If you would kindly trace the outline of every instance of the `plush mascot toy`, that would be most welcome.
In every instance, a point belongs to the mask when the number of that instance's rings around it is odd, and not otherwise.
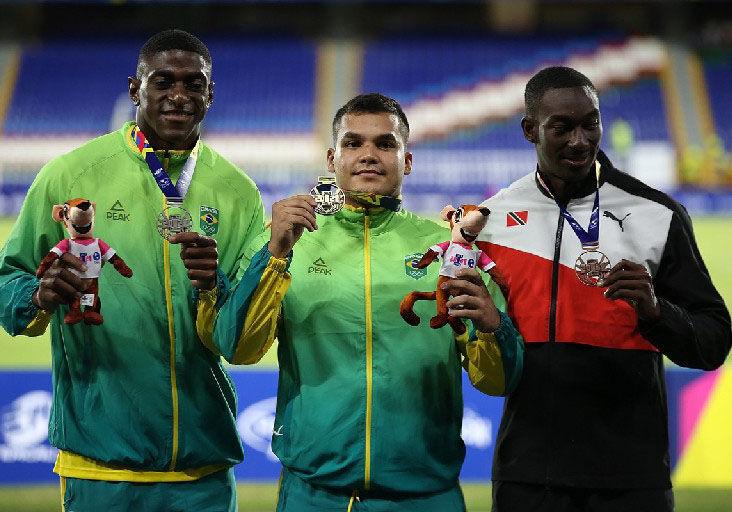
[[[99,325],[103,323],[101,312],[101,302],[98,295],[98,279],[103,263],[109,261],[121,275],[128,278],[132,276],[133,272],[111,247],[102,240],[93,236],[93,227],[96,204],[87,199],[76,198],[59,205],[54,205],[52,211],[52,219],[64,224],[70,237],[59,242],[42,260],[36,272],[37,277],[41,278],[54,262],[67,252],[79,258],[86,267],[85,273],[69,269],[88,283],[85,293],[70,304],[70,310],[64,317],[65,324],[75,324],[83,320],[88,325]],[[87,308],[82,312],[82,305]]]
[[[413,311],[414,303],[419,300],[436,300],[437,315],[430,319],[430,328],[439,328],[449,323],[457,334],[463,334],[467,328],[460,318],[449,316],[446,303],[448,299],[447,293],[441,289],[442,283],[455,278],[457,270],[461,268],[478,268],[487,272],[496,265],[483,250],[473,248],[473,243],[487,222],[490,212],[488,208],[471,205],[463,205],[457,210],[451,205],[444,208],[441,213],[443,219],[450,222],[452,236],[450,240],[432,246],[422,258],[411,266],[421,269],[426,267],[439,257],[443,259],[435,292],[411,292],[404,297],[400,304],[400,314],[407,323],[415,326],[420,323],[420,319]]]

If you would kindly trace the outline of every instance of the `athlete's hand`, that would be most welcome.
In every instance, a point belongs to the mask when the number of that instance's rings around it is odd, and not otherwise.
[[[658,320],[661,315],[660,306],[655,294],[650,274],[643,265],[623,259],[613,267],[603,281],[602,286],[608,287],[604,293],[607,298],[613,300],[621,299],[629,303],[636,311],[639,318],[652,321]]]
[[[42,310],[53,311],[61,304],[69,304],[82,295],[88,286],[89,282],[74,274],[71,269],[81,272],[86,271],[86,267],[79,258],[69,253],[64,253],[60,258],[56,259],[40,277],[40,284],[38,289],[32,296],[33,303]]]
[[[216,274],[218,263],[218,256],[216,240],[210,237],[203,236],[196,232],[181,232],[170,237],[169,242],[175,244],[181,244],[181,258],[186,269],[188,277],[194,287],[203,290],[212,290],[216,285]]]
[[[272,207],[271,237],[268,246],[268,250],[274,257],[283,258],[289,253],[302,234],[305,229],[312,232],[318,229],[315,210],[316,200],[309,195],[295,195],[288,198],[275,202]]]
[[[470,319],[477,330],[486,333],[495,331],[500,325],[500,315],[478,271],[474,269],[459,269],[456,273],[457,277],[442,284],[443,290],[447,291],[450,297],[447,303],[448,311],[451,316]]]

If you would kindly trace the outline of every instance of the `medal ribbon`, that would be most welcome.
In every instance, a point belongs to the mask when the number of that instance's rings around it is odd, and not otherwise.
[[[174,185],[168,174],[164,169],[162,163],[149,143],[142,131],[135,125],[131,133],[132,140],[140,153],[142,154],[158,186],[165,196],[169,203],[181,204],[186,196],[188,189],[194,173],[199,147],[198,140],[181,170],[177,185]]]
[[[541,174],[537,173],[538,180],[547,193],[554,199],[560,209],[562,215],[576,234],[584,251],[596,251],[599,247],[599,183],[600,167],[599,162],[595,161],[597,183],[594,203],[589,222],[588,229],[585,231],[582,227],[567,210],[567,209],[556,201],[556,199],[542,179]]]
[[[401,198],[371,193],[344,190],[345,195],[361,205],[368,207],[377,207],[396,212],[400,210],[402,201]]]

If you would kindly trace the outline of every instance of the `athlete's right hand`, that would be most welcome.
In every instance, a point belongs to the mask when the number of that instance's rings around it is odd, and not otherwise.
[[[309,195],[295,195],[288,198],[275,202],[272,207],[271,237],[268,246],[268,250],[274,257],[283,258],[289,253],[302,234],[305,228],[311,232],[318,229],[315,210],[316,204],[314,198]]]
[[[65,253],[53,263],[47,271],[41,276],[39,289],[33,294],[32,301],[39,308],[50,312],[55,310],[61,304],[69,304],[84,293],[89,283],[69,270],[74,269],[83,272],[87,269],[80,259],[70,253]]]

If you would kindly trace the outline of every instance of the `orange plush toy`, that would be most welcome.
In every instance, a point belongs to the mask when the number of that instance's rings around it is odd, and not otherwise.
[[[400,314],[407,323],[415,326],[420,323],[420,319],[413,311],[414,303],[419,300],[436,300],[437,315],[430,319],[430,328],[439,328],[449,323],[457,334],[463,334],[466,328],[461,319],[449,315],[446,303],[448,299],[447,293],[441,289],[442,283],[455,278],[457,270],[461,268],[479,268],[486,272],[495,267],[495,263],[482,250],[473,248],[473,243],[487,222],[490,212],[488,208],[471,205],[463,205],[457,209],[450,205],[444,208],[441,213],[443,219],[450,222],[452,235],[450,240],[432,246],[422,258],[411,266],[421,269],[426,267],[439,257],[443,260],[435,292],[411,292],[404,297],[400,304]]]
[[[87,268],[82,274],[74,269],[69,269],[87,282],[86,292],[70,304],[70,310],[64,317],[65,324],[75,324],[83,320],[88,325],[98,325],[103,323],[101,312],[101,302],[98,295],[98,279],[103,263],[109,261],[121,275],[128,278],[132,276],[132,271],[110,246],[100,239],[93,237],[94,216],[96,204],[87,199],[76,198],[59,205],[54,205],[52,211],[52,219],[64,224],[70,236],[57,244],[42,260],[36,272],[37,277],[42,277],[52,264],[66,252],[78,257]],[[87,306],[83,313],[81,306]]]

